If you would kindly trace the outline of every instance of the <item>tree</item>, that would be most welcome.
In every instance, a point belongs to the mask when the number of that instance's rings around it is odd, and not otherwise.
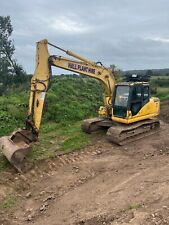
[[[122,69],[121,71],[116,65],[112,64],[111,63],[110,67],[112,70],[114,77],[115,75],[116,80],[120,81],[122,79],[123,75]]]
[[[146,72],[146,76],[150,77],[153,76],[153,71],[151,70],[147,70]]]
[[[10,16],[5,16],[7,17],[1,16],[0,17],[0,82],[4,83],[4,85],[11,84],[9,83],[13,81],[14,80],[18,82],[22,81],[21,76],[25,74],[25,73],[21,65],[19,65],[14,57],[15,48],[14,45],[12,38],[11,40],[12,31],[13,33],[13,28],[11,22]],[[14,76],[16,76],[15,79],[14,78],[13,80]],[[9,78],[10,76],[10,80]]]
[[[15,49],[13,43],[12,45],[12,40],[10,39],[13,29],[11,23],[10,17],[9,16],[5,17],[0,16],[0,77],[1,81],[5,81],[5,75],[7,79],[7,76],[12,72],[12,68],[11,64],[14,62],[12,62],[12,58]]]

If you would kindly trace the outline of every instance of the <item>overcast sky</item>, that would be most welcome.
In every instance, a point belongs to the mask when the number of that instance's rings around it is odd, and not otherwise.
[[[33,73],[35,62],[35,45],[36,41],[46,38],[52,43],[56,44],[66,49],[72,50],[95,61],[101,61],[105,65],[115,64],[123,70],[130,69],[165,68],[169,68],[169,0],[10,0],[0,0],[0,15],[4,16],[11,15],[12,24],[14,29],[13,38],[15,42],[16,52],[16,57],[19,63],[23,65],[24,69],[29,73]],[[55,50],[51,52],[59,55],[61,53]]]

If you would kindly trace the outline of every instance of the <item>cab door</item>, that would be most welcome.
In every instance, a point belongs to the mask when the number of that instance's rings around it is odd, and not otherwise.
[[[113,101],[113,113],[112,111],[113,116],[120,118],[125,118],[127,117],[128,105],[129,94],[130,90],[130,86],[128,85],[117,85],[116,87],[114,96]]]
[[[130,110],[132,114],[132,116],[135,116],[148,101],[149,103],[149,87],[148,85],[144,86],[146,85],[137,84],[139,85],[134,85],[132,88],[130,99]]]

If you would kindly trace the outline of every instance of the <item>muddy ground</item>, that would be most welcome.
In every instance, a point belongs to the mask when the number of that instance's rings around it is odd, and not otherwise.
[[[153,135],[121,147],[108,142],[103,134],[98,134],[93,137],[92,143],[80,151],[72,153],[37,163],[30,171],[24,174],[17,174],[13,169],[0,173],[0,201],[2,202],[5,197],[7,199],[0,211],[0,224],[7,225],[27,225],[29,224],[40,225],[115,225],[119,224],[125,225],[129,224],[134,225],[163,225],[169,224],[169,123],[169,101],[162,102],[162,110],[160,119],[164,121],[160,132]]]

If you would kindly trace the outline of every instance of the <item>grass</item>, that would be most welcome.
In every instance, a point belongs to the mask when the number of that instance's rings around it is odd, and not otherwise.
[[[78,150],[85,146],[86,145],[90,142],[90,135],[86,134],[81,131],[80,124],[82,122],[77,122],[73,123],[58,124],[54,123],[47,123],[43,125],[40,137],[39,138],[39,142],[35,143],[33,146],[32,152],[28,155],[28,159],[32,161],[36,160],[45,159],[53,156],[58,152],[62,151],[64,152],[68,152]]]
[[[25,107],[26,103],[28,100],[28,93],[24,91],[23,92],[5,95],[0,97],[0,136],[7,135],[15,129],[21,126],[23,126],[23,123],[24,119],[26,116],[27,111]]]
[[[152,95],[157,97],[161,99],[159,100],[164,100],[169,98],[169,76],[152,76],[150,82],[150,86],[152,90]]]
[[[159,100],[163,100],[161,101],[169,99],[169,91],[161,91],[163,92],[159,92],[155,95],[159,98],[161,99]]]
[[[6,199],[5,197],[5,201],[4,199],[0,204],[0,209],[9,209],[13,207],[13,205],[14,207],[17,201],[17,197],[15,196],[9,195]]]
[[[169,87],[157,87],[157,94],[160,93],[165,93],[169,92]]]
[[[89,78],[58,76],[53,79],[50,90],[47,92],[46,101],[46,109],[43,116],[43,124],[50,122],[61,123],[64,121],[74,122],[79,121],[83,119],[97,114],[97,111],[100,105],[102,105],[102,88],[98,81]],[[19,127],[22,127],[24,124],[24,119],[26,118],[28,105],[29,91],[18,91],[13,90],[13,93],[9,93],[3,96],[0,96],[0,137],[8,134]]]
[[[9,165],[9,163],[6,159],[2,154],[1,152],[0,155],[0,171],[2,171],[6,169]]]
[[[142,207],[142,204],[140,203],[132,203],[134,204],[130,204],[128,207],[129,210],[138,209]]]
[[[86,136],[88,135],[80,132],[75,135],[71,137],[70,137],[63,142],[61,144],[61,150],[64,150],[62,151],[67,152],[81,149],[82,148],[87,144],[89,143],[89,136]]]
[[[163,75],[159,76],[151,76],[152,81],[153,80],[162,79],[169,79],[169,76],[167,75]]]

